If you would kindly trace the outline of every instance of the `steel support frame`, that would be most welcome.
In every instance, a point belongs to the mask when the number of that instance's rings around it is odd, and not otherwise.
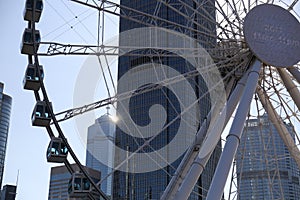
[[[252,69],[248,77],[246,86],[241,100],[239,105],[234,119],[231,128],[229,132],[225,146],[219,161],[213,178],[212,183],[208,192],[207,199],[218,200],[222,199],[223,192],[227,179],[232,163],[238,147],[244,126],[250,107],[252,99],[256,89],[260,73],[262,66],[261,68],[262,63],[256,59],[252,64]]]
[[[292,67],[287,68],[287,69],[293,76],[297,81],[300,85],[300,71],[294,66]]]
[[[296,85],[292,80],[289,75],[286,71],[285,69],[279,68],[277,70],[285,86],[285,87],[291,96],[296,105],[298,109],[299,111],[300,109],[300,93]]]
[[[174,47],[170,47],[162,46],[160,50],[158,47],[153,48],[148,46],[122,46],[100,45],[101,46],[93,45],[83,45],[69,44],[65,44],[54,42],[40,42],[39,45],[48,46],[47,52],[39,52],[38,55],[41,56],[45,56],[68,55],[94,55],[99,56],[103,55],[110,56],[119,56],[123,55],[130,56],[139,56],[143,55],[152,56],[158,56],[158,55],[166,57],[178,57],[178,55],[169,53],[174,51],[181,52],[188,52],[184,55],[187,57],[195,57],[199,51],[198,48]],[[132,51],[138,49],[144,51],[137,53],[133,53]],[[218,51],[209,51],[214,56]],[[132,52],[129,55],[128,52]]]
[[[142,53],[144,57],[145,56],[154,57],[158,56],[169,57],[178,57],[178,55],[168,53],[171,52],[177,51],[176,52],[188,51],[190,52],[184,56],[189,57],[194,57],[198,53],[199,49],[188,48],[181,48],[177,47],[175,48],[161,47],[160,50],[157,46],[155,49],[147,47],[137,46],[117,46],[107,45],[103,44],[99,46],[97,45],[91,45],[65,44],[54,42],[40,42],[39,45],[45,48],[39,48],[38,56],[46,56],[69,55],[74,55],[79,56],[84,55],[107,56],[119,56],[123,55],[130,56],[141,56]],[[221,54],[226,50],[218,48],[216,49],[207,49],[207,50],[213,59],[225,61],[230,61],[224,58]],[[237,59],[244,57],[248,54],[243,52],[236,54],[230,60],[237,64]],[[131,51],[137,49],[142,50],[138,54]]]
[[[187,199],[193,189],[194,186],[197,182],[201,174],[213,151],[217,144],[217,142],[220,138],[224,127],[225,127],[234,111],[241,97],[242,92],[243,92],[249,71],[248,70],[238,83],[236,87],[233,91],[228,100],[226,106],[216,120],[213,127],[209,130],[207,136],[205,140],[199,140],[195,142],[201,148],[196,152],[192,153],[196,155],[188,156],[189,160],[183,160],[182,163],[186,161],[186,164],[181,164],[175,174],[164,193],[161,199]],[[201,143],[203,144],[211,138],[216,141],[213,146],[212,150],[209,154],[205,156],[199,155],[199,151],[200,151],[207,147],[204,145],[200,146],[199,144]],[[200,128],[200,130],[198,134],[202,133]],[[214,133],[214,136],[211,134]]]

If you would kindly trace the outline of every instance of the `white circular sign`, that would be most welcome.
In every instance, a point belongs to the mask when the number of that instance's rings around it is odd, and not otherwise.
[[[296,18],[287,10],[275,5],[269,4],[262,4],[252,9],[247,15],[244,21],[244,33],[245,39],[251,50],[261,61],[269,65],[272,65],[276,67],[289,67],[294,65],[300,61],[300,24]]]

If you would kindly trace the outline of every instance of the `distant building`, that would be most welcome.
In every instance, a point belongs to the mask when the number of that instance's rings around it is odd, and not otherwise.
[[[49,187],[49,191],[48,200],[71,200],[68,196],[68,184],[71,177],[70,173],[65,166],[64,164],[63,166],[53,167],[51,169],[50,182]],[[85,167],[87,171],[91,177],[95,182],[99,181],[101,176],[99,171],[94,170],[87,167]],[[77,165],[75,164],[71,164],[72,168],[76,171],[80,171]]]
[[[237,174],[238,182],[238,199],[254,199],[258,200],[269,199],[279,199],[292,200],[299,199],[300,195],[300,188],[299,177],[300,179],[299,169],[296,163],[290,154],[287,148],[273,124],[268,119],[268,115],[264,115],[258,119],[251,119],[246,121],[246,125],[241,140],[236,159]],[[295,136],[292,133],[292,127],[287,124],[286,125],[294,140]]]
[[[101,177],[104,178],[112,172],[111,166],[113,165],[114,155],[114,145],[115,124],[112,120],[111,116],[108,113],[95,120],[95,123],[88,128],[86,160],[86,166],[101,172]],[[109,175],[101,184],[101,189],[107,196],[111,196],[112,179],[112,175]]]
[[[4,186],[3,187],[3,188],[1,192],[1,198],[0,200],[15,200],[16,195],[16,191],[17,187],[13,185],[6,185]]]
[[[2,185],[2,180],[3,176],[5,159],[6,152],[6,148],[8,135],[9,127],[10,117],[12,102],[12,98],[9,96],[3,93],[4,91],[4,84],[0,82],[0,189]]]

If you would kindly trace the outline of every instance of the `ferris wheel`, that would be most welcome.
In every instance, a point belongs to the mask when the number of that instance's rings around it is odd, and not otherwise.
[[[221,199],[225,192],[226,199],[240,199],[243,186],[243,177],[249,176],[249,186],[256,185],[250,181],[257,181],[252,168],[247,171],[247,162],[257,162],[264,171],[264,183],[268,185],[269,199],[285,199],[284,186],[279,180],[285,178],[280,169],[281,160],[291,159],[300,168],[299,136],[300,132],[300,33],[300,8],[297,0],[291,1],[274,1],[234,0],[230,1],[166,0],[149,1],[140,9],[116,1],[72,0],[63,4],[72,4],[96,11],[98,18],[95,44],[72,44],[68,41],[62,42],[43,40],[36,26],[45,11],[42,0],[26,0],[24,18],[29,23],[23,34],[21,53],[28,55],[28,64],[23,82],[25,90],[32,90],[36,99],[36,104],[31,118],[33,126],[45,127],[51,139],[47,151],[47,162],[64,163],[72,176],[69,183],[69,197],[97,199],[97,195],[105,199],[110,199],[99,187],[102,182],[117,171],[144,173],[160,169],[170,179],[161,194],[160,199],[188,199],[191,194],[208,199]],[[128,154],[125,150],[122,158],[114,164],[112,172],[97,183],[93,180],[79,160],[72,145],[68,141],[61,127],[61,122],[84,115],[107,105],[114,107],[120,120],[117,126],[124,132],[130,132],[138,146]],[[40,63],[40,58],[59,55],[76,56],[93,56],[104,82],[103,90],[107,90],[107,96],[100,100],[74,108],[69,108],[55,113],[44,84],[44,68]],[[146,121],[155,125],[145,128],[134,119],[142,116],[134,116],[134,111],[127,108],[133,103],[146,105],[148,102],[138,102],[138,95],[144,95],[150,100],[154,91],[160,91],[167,101],[166,107],[148,106]],[[215,149],[221,150],[218,142],[222,138],[224,146],[209,189],[202,186],[198,181]],[[180,122],[176,134],[171,138],[166,151],[163,146],[156,147],[153,142],[162,132],[170,129]],[[106,19],[113,16],[129,26],[120,28],[120,34],[113,38],[106,38],[112,30]],[[121,64],[129,62],[134,66],[116,75],[112,71],[116,71],[116,60]],[[283,154],[279,151],[274,151],[278,146],[275,135],[279,135],[287,150]],[[146,165],[142,168],[128,163],[137,159]],[[75,172],[70,163],[70,157],[78,166],[81,172]],[[258,152],[252,144],[257,142],[254,137],[260,138],[258,148],[264,149]],[[186,66],[184,70],[172,66],[178,64]],[[87,11],[73,14],[77,19]],[[83,18],[79,24],[88,30]],[[121,148],[117,147],[116,152],[124,152]],[[180,162],[175,165],[173,163],[181,157]],[[225,190],[227,179],[230,187]],[[154,199],[149,192],[147,199]],[[257,127],[256,131],[252,131],[251,127]],[[167,155],[171,148],[172,156]],[[88,77],[83,76],[83,82]],[[144,149],[145,154],[139,154]],[[143,7],[154,8],[148,10]],[[173,113],[171,118],[168,113]]]

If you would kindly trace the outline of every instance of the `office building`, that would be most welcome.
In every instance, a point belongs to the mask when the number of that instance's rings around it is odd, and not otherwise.
[[[68,193],[68,185],[70,178],[71,180],[71,175],[65,165],[62,166],[54,167],[51,168],[50,182],[49,187],[49,189],[48,200],[70,200]],[[101,175],[99,171],[94,170],[87,167],[85,167],[91,178],[97,183],[100,179]],[[80,171],[79,167],[75,164],[70,165],[73,169],[73,170],[78,172]]]
[[[0,82],[0,189],[2,185],[2,180],[3,176],[5,159],[6,151],[7,140],[8,136],[9,128],[10,117],[12,102],[12,98],[4,93],[4,84]]]
[[[17,187],[13,185],[4,185],[2,190],[1,193],[1,200],[15,200],[16,196],[16,193]]]
[[[273,124],[269,120],[266,114],[259,118],[247,120],[245,126],[236,158],[237,180],[238,178],[238,199],[254,199],[258,200],[269,199],[279,199],[292,200],[299,199],[300,195],[300,190],[299,177],[300,179],[299,169],[296,163],[290,154],[287,148]],[[289,124],[285,124],[290,132],[292,137],[295,138],[295,135],[292,134],[292,128]]]
[[[199,103],[200,110],[189,110],[191,116],[197,116],[190,119],[189,123],[195,127],[185,127],[183,131],[187,134],[187,137],[182,139],[177,145],[178,149],[172,150],[165,148],[176,136],[182,118],[176,118],[181,111],[177,98],[167,86],[162,88],[149,91],[131,98],[129,104],[129,113],[132,120],[137,125],[142,127],[150,124],[152,120],[160,122],[166,118],[165,124],[169,124],[167,128],[163,130],[151,141],[149,146],[146,146],[137,153],[147,153],[164,149],[165,154],[164,159],[168,160],[170,155],[179,150],[181,146],[188,144],[191,139],[189,133],[196,133],[208,113],[210,109],[210,103],[208,95],[204,95],[201,99]],[[178,159],[169,163],[169,165],[148,172],[134,173],[135,169],[140,169],[147,165],[155,165],[156,163],[149,158],[147,162],[142,162],[138,159],[131,159],[124,165],[124,169],[115,171],[113,179],[113,199],[124,200],[147,199],[159,199],[172,177],[182,158],[184,151]],[[142,12],[159,17],[178,24],[189,26],[201,31],[204,25],[212,36],[206,36],[195,33],[189,30],[181,30],[181,32],[198,40],[203,46],[207,48],[216,43],[214,35],[215,31],[215,24],[206,21],[198,14],[194,15],[187,19],[171,8],[162,3],[160,5],[157,1],[141,0],[120,0],[121,6],[129,7]],[[118,84],[118,93],[132,91],[129,88],[137,82],[142,82],[145,77],[136,75],[142,70],[141,66],[146,70],[151,70],[153,63],[155,64],[168,66],[181,74],[188,72],[195,69],[181,57],[165,57],[159,53],[164,51],[153,51],[159,55],[151,57],[143,55],[143,50],[133,52],[141,55],[133,56],[128,56],[124,55],[119,57],[118,80],[122,79],[123,76],[128,74],[133,78],[128,78],[128,83]],[[117,126],[116,131],[115,142],[119,149],[115,151],[115,166],[119,165],[141,146],[146,138],[136,137],[131,133],[140,134],[134,128],[127,131]],[[204,199],[208,189],[221,152],[219,147],[213,154],[198,182],[198,187],[195,188],[189,199]],[[193,89],[197,97],[203,96],[207,89],[202,77],[198,76],[189,79],[189,84]],[[125,18],[120,18],[120,33],[124,32],[128,30],[146,26]],[[214,0],[208,0],[203,7],[209,13],[210,17],[215,18]],[[158,104],[163,107],[164,111],[152,113],[152,118],[148,117],[151,106]],[[189,89],[183,88],[180,97],[182,101],[189,101],[190,95],[183,93]],[[183,0],[183,2],[193,8],[197,9],[196,1],[188,0]],[[173,0],[169,2],[178,9],[181,6],[179,2]],[[120,46],[130,46],[127,41],[120,40]],[[192,22],[193,20],[203,25],[202,28]],[[117,106],[117,112],[120,113],[120,103]],[[139,37],[131,36],[137,40],[144,37]],[[130,172],[125,172],[127,167]],[[125,121],[123,124],[130,124]],[[163,28],[168,28],[172,26],[167,26]],[[157,162],[157,167],[161,164]],[[183,13],[188,15],[191,13]]]
[[[114,153],[114,144],[115,124],[110,114],[107,112],[106,114],[95,120],[95,123],[88,128],[87,144],[86,161],[86,166],[101,172],[101,177],[106,179],[101,183],[101,189],[107,196],[111,196],[112,179],[112,175],[108,176],[112,172]]]

